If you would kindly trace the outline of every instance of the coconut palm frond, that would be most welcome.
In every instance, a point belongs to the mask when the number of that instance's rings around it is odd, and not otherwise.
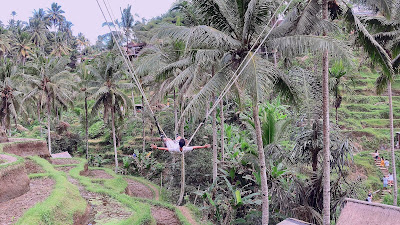
[[[198,64],[206,66],[210,66],[210,62],[218,62],[222,55],[222,53],[220,50],[216,49],[201,49],[196,51],[195,52],[195,63]]]
[[[377,94],[381,94],[386,91],[387,86],[389,81],[388,77],[383,74],[382,74],[376,79],[375,86]]]
[[[234,48],[238,48],[241,44],[239,41],[233,38],[229,35],[214,28],[208,26],[202,25],[194,27],[186,27],[170,25],[161,25],[157,37],[161,38],[164,37],[169,37],[175,40],[179,40],[184,41],[187,49],[210,48],[222,49],[229,50]]]
[[[178,60],[174,62],[168,64],[163,67],[157,71],[156,70],[155,76],[159,76],[159,75],[171,72],[174,69],[178,68],[182,68],[188,66],[192,63],[192,61],[190,57],[185,57],[185,58]]]
[[[212,94],[216,94],[220,92],[221,91],[221,87],[224,87],[228,81],[227,77],[226,76],[227,73],[231,75],[230,71],[223,72],[221,71],[217,73],[216,73],[199,92],[195,95],[193,97],[185,109],[182,113],[181,118],[187,118],[189,115],[194,117],[198,117],[202,115],[201,113],[202,111],[201,109],[205,108],[204,106],[209,100],[212,95]]]
[[[350,23],[354,23],[357,30],[358,35],[358,39],[362,44],[362,45],[374,63],[378,63],[382,68],[386,76],[389,76],[391,80],[394,72],[391,64],[391,60],[389,56],[385,50],[374,38],[368,31],[358,18],[353,13],[350,8],[347,12],[346,18]]]
[[[215,0],[214,3],[218,6],[218,10],[225,19],[227,24],[229,24],[229,29],[230,29],[236,34],[240,34],[240,31],[238,30],[240,21],[239,22],[240,14],[239,16],[237,1],[235,0]]]
[[[399,69],[400,61],[400,54],[398,54],[392,61],[392,65],[395,70],[398,70]]]
[[[196,66],[192,65],[187,68],[179,73],[178,76],[177,76],[168,84],[167,89],[168,90],[170,90],[176,87],[181,87],[192,74],[194,73],[195,67]]]
[[[242,42],[244,42],[248,39],[252,32],[250,31],[254,30],[255,23],[254,18],[258,3],[258,0],[250,0],[250,1],[247,6],[247,9],[244,16],[244,22],[242,34]]]
[[[235,23],[236,18],[233,17],[233,15],[228,15],[230,10],[235,15],[239,15],[239,12],[233,11],[238,8],[236,1],[232,0],[227,1],[201,0],[192,0],[193,4],[197,9],[196,11],[201,17],[204,22],[203,24],[208,24],[208,25],[226,33],[234,33],[236,37],[239,37],[239,34],[235,28],[240,23]]]
[[[349,51],[350,47],[345,45],[344,43],[333,38],[325,36],[301,35],[295,35],[293,36],[283,37],[274,39],[268,42],[272,45],[285,57],[293,57],[303,55],[308,53],[317,54],[321,53],[321,51],[327,50],[332,57],[343,59],[342,60],[350,65],[352,56],[351,52]]]

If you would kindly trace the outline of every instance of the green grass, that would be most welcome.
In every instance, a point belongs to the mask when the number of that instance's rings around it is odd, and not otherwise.
[[[52,178],[55,182],[54,188],[49,196],[45,201],[38,203],[27,211],[18,221],[17,224],[55,224],[53,225],[62,224],[73,224],[73,217],[78,214],[82,215],[86,209],[87,203],[80,195],[78,188],[70,183],[62,172],[57,171],[49,162],[44,159],[35,156],[33,157],[28,157],[41,166],[47,173],[31,175],[30,178],[48,177]]]
[[[360,196],[366,196],[369,190],[374,191],[382,189],[382,183],[381,179],[383,175],[380,170],[376,166],[373,158],[370,153],[371,152],[363,152],[354,156],[354,162],[357,167],[361,167],[365,170],[362,172],[366,175],[367,179],[363,181],[363,185],[361,186],[365,187],[363,191],[365,192],[365,194]]]

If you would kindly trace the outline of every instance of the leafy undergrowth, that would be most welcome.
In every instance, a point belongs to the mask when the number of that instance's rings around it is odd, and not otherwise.
[[[50,177],[56,182],[53,190],[50,196],[44,201],[35,205],[35,206],[31,208],[18,220],[17,224],[73,224],[73,217],[78,214],[82,215],[86,209],[87,203],[80,195],[78,188],[70,183],[62,172],[57,171],[49,162],[44,159],[35,156],[33,157],[28,157],[41,166],[47,173],[34,174],[29,177],[32,179],[42,177]]]

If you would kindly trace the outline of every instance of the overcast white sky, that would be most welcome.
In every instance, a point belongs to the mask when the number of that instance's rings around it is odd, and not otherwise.
[[[0,0],[1,4],[0,11],[0,20],[6,25],[12,17],[11,12],[15,10],[17,14],[15,19],[26,21],[33,15],[33,11],[42,8],[46,10],[50,7],[52,2],[57,2],[65,12],[65,17],[75,25],[72,28],[75,35],[81,32],[94,44],[98,35],[108,32],[108,27],[101,27],[104,20],[96,1],[97,0]],[[120,8],[125,8],[128,4],[132,5],[132,14],[138,13],[141,21],[141,17],[148,19],[165,13],[172,5],[175,0],[108,0],[116,17],[120,19],[121,15]],[[104,0],[99,0],[100,4]],[[139,18],[135,18],[135,20],[139,20]]]

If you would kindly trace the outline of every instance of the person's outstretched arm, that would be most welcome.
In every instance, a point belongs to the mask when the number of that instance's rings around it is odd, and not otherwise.
[[[169,149],[164,147],[157,147],[156,145],[152,144],[151,147],[153,149],[157,149],[162,150],[169,151]]]
[[[191,148],[196,149],[206,148],[210,148],[212,146],[209,144],[207,144],[203,146],[191,146]]]

